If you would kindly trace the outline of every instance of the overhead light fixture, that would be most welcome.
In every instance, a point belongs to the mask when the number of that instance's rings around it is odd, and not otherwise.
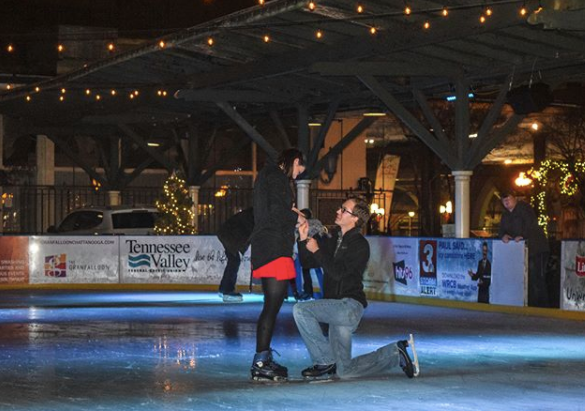
[[[367,112],[363,113],[363,117],[383,117],[387,115],[385,112],[377,111],[370,111],[372,112]]]
[[[146,144],[150,147],[160,147],[160,143],[154,142],[149,142]]]
[[[309,122],[308,125],[310,127],[321,127],[322,125],[322,123],[318,122]]]

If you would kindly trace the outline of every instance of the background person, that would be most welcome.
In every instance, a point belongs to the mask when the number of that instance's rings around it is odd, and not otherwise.
[[[313,365],[303,370],[302,375],[307,378],[316,378],[336,373],[341,379],[389,372],[392,367],[400,365],[409,378],[415,377],[417,372],[406,350],[409,342],[403,341],[388,344],[371,353],[351,358],[352,336],[360,322],[367,302],[363,288],[363,276],[368,263],[370,252],[369,243],[359,230],[369,219],[369,208],[367,203],[359,199],[350,198],[337,210],[335,224],[340,228],[332,234],[331,238],[324,237],[319,244],[314,238],[308,237],[308,223],[303,223],[299,228],[301,242],[299,248],[302,261],[305,252],[311,253],[324,270],[324,299],[297,303],[293,309],[294,319],[311,357]],[[321,324],[328,324],[328,338],[323,333]]]
[[[237,276],[241,260],[240,253],[244,255],[250,243],[250,237],[252,233],[254,225],[254,221],[253,208],[248,208],[237,213],[225,221],[218,231],[217,235],[220,242],[224,246],[227,262],[219,287],[219,292],[224,302],[241,302],[243,299],[242,294],[236,291]]]
[[[251,238],[251,258],[254,278],[261,278],[264,300],[263,308],[257,324],[256,352],[251,369],[252,379],[287,379],[288,369],[273,360],[271,344],[276,319],[285,298],[289,281],[297,275],[292,257],[295,240],[295,228],[297,223],[304,220],[294,206],[294,193],[291,187],[292,181],[305,170],[305,159],[298,149],[287,149],[282,152],[276,164],[267,164],[259,173],[254,186],[254,228]]]
[[[543,229],[538,223],[537,217],[531,206],[523,201],[519,201],[513,191],[506,191],[501,193],[501,198],[504,209],[502,216],[498,235],[505,244],[512,240],[518,242],[525,239],[529,255],[528,280],[528,304],[531,306],[548,307],[548,293],[546,279],[546,269],[549,258],[549,245]]]

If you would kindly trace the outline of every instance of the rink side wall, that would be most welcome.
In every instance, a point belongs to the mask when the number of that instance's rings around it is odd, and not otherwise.
[[[195,289],[216,290],[227,262],[222,245],[215,236],[1,236],[0,240],[0,288],[90,288]],[[371,257],[364,279],[365,290],[370,299],[452,306],[451,302],[486,310],[491,306],[524,307],[526,303],[527,253],[524,242],[505,244],[495,239],[461,239],[370,236]],[[585,311],[585,241],[565,241],[562,247],[561,294],[561,310]],[[488,259],[491,263],[490,305],[477,303],[478,285],[469,274],[477,271],[484,242],[488,247]],[[250,282],[249,249],[243,258],[238,277],[238,289],[248,288]]]

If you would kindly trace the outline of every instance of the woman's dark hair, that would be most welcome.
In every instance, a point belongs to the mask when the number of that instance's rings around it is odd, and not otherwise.
[[[286,175],[290,178],[292,178],[292,174],[294,162],[297,158],[299,161],[299,165],[304,166],[305,164],[305,159],[303,153],[299,150],[294,148],[290,148],[282,151],[279,156],[277,163],[283,170]]]

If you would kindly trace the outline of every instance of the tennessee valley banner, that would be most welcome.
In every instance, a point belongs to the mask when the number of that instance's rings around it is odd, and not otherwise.
[[[221,280],[226,264],[226,258],[224,248],[215,236],[131,236],[127,237],[120,237],[120,274],[122,283],[161,283],[194,284],[219,284]],[[238,276],[238,284],[246,284],[249,280],[250,272],[249,251],[242,259]]]

